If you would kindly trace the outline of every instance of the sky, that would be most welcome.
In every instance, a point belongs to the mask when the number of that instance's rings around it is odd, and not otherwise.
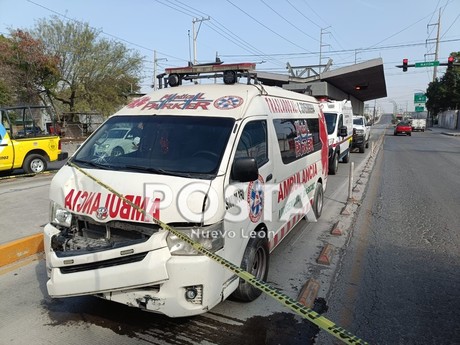
[[[63,20],[74,20],[86,23],[100,31],[100,37],[121,42],[144,56],[142,92],[151,92],[154,72],[161,73],[168,67],[185,66],[196,57],[197,63],[213,62],[217,55],[224,63],[245,62],[256,62],[256,70],[286,74],[286,65],[299,66],[325,64],[332,58],[331,70],[378,58],[383,59],[388,97],[368,102],[370,107],[376,106],[384,112],[393,112],[394,104],[401,111],[414,111],[414,94],[424,92],[433,79],[434,67],[411,68],[405,73],[395,65],[401,65],[403,58],[409,59],[409,64],[435,60],[436,40],[439,28],[438,62],[446,62],[450,53],[460,51],[460,0],[231,0],[77,0],[0,0],[0,34],[8,35],[10,29],[34,29],[38,19],[50,19],[54,15]],[[437,70],[437,77],[442,77],[447,68],[440,65]],[[193,44],[194,31],[196,38],[196,50]]]

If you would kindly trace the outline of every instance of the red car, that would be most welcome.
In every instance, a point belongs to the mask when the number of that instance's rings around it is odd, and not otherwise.
[[[395,136],[399,134],[406,134],[409,136],[411,136],[412,130],[411,124],[410,123],[405,121],[400,121],[396,126],[394,130],[394,134]]]

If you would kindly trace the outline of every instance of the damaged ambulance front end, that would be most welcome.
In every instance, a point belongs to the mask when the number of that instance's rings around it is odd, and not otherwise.
[[[84,295],[92,295],[173,317],[194,315],[206,312],[230,294],[226,289],[237,280],[229,271],[202,255],[154,222],[152,216],[180,230],[209,250],[225,257],[223,229],[225,206],[221,203],[210,206],[209,190],[223,190],[225,173],[220,166],[234,127],[234,120],[229,118],[203,119],[199,117],[159,116],[130,116],[113,116],[88,139],[53,179],[50,190],[50,221],[45,228],[45,252],[48,277],[47,288],[50,296],[56,298]],[[122,153],[119,149],[115,154],[100,149],[107,141],[108,133],[115,128],[131,128],[132,148]],[[110,145],[112,152],[117,146],[111,141]],[[131,202],[122,201],[117,192]],[[193,155],[203,150],[203,154]]]

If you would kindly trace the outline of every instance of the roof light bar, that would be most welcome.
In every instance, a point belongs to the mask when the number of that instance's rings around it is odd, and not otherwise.
[[[211,63],[196,65],[190,65],[186,67],[166,68],[164,74],[157,76],[160,81],[160,86],[162,85],[161,80],[164,76],[168,76],[165,80],[165,87],[168,85],[173,87],[183,84],[181,83],[185,80],[191,81],[196,79],[211,78],[222,78],[224,83],[228,85],[237,83],[239,77],[247,77],[248,83],[249,85],[251,78],[257,81],[257,76],[255,71],[256,65],[255,63],[245,63],[223,64],[220,61],[215,63]]]
[[[234,64],[212,64],[194,65],[185,67],[171,68],[166,68],[165,70],[166,74],[182,74],[186,75],[190,74],[211,73],[223,72],[226,71],[231,70],[239,72],[245,72],[255,70],[257,64],[253,63],[238,63]]]

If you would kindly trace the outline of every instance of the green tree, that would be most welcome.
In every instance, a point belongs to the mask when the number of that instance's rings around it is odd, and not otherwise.
[[[33,31],[33,35],[43,41],[48,52],[59,57],[59,69],[61,73],[61,80],[55,89],[51,91],[51,95],[65,106],[67,111],[76,112],[97,111],[108,116],[122,105],[126,103],[126,95],[131,91],[139,91],[140,74],[143,63],[143,59],[138,52],[130,50],[121,43],[108,40],[100,37],[101,31],[90,27],[87,23],[69,20],[64,22],[54,15],[50,20],[44,19],[40,20]]]
[[[437,79],[429,84],[426,93],[428,99],[426,105],[431,114],[435,115],[446,110],[454,110],[460,108],[460,66],[453,66],[452,68],[448,69],[444,75],[439,79]],[[460,52],[454,52],[450,55],[454,57],[454,63],[460,63]]]

